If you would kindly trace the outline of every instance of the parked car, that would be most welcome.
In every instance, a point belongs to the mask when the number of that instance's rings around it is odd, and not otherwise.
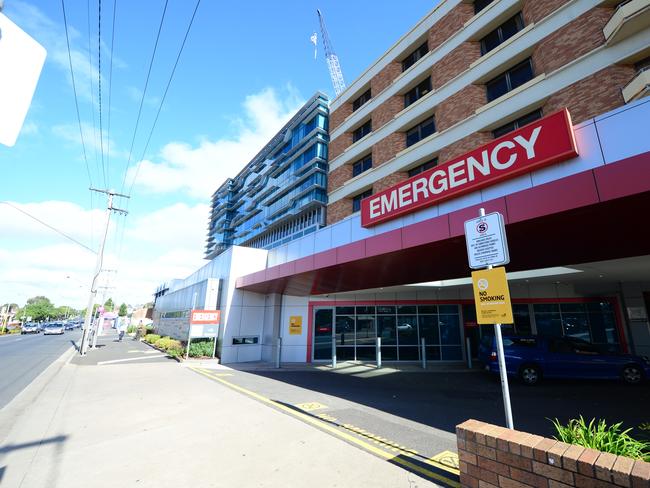
[[[515,336],[503,336],[506,370],[508,375],[517,377],[526,385],[535,385],[543,378],[608,379],[620,379],[629,384],[637,384],[650,377],[650,358],[614,352],[605,348],[579,339],[563,337]],[[492,337],[490,342],[480,344],[479,357],[483,362],[487,371],[494,374],[500,373],[497,358],[496,340]]]
[[[44,331],[44,335],[52,335],[56,334],[59,335],[64,334],[64,327],[62,323],[51,323],[47,325],[46,324]]]
[[[40,333],[40,329],[37,324],[33,323],[27,323],[22,326],[21,330],[21,334],[25,334]]]

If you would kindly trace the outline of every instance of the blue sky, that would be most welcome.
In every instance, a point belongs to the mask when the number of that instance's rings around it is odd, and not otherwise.
[[[156,35],[165,0],[117,1],[114,48],[111,54],[113,0],[102,0],[101,66],[104,169],[101,163],[98,92],[98,0],[91,0],[89,32],[87,1],[66,0],[66,10],[75,78],[89,170],[93,186],[121,189],[126,171],[125,192],[129,193],[137,170],[130,201],[115,204],[129,209],[130,216],[113,218],[105,266],[119,271],[103,275],[103,283],[115,287],[108,293],[118,300],[133,304],[147,301],[158,282],[186,275],[201,265],[210,195],[226,177],[235,175],[306,99],[317,90],[333,95],[320,39],[316,9],[322,9],[347,82],[351,82],[437,3],[423,0],[347,2],[332,0],[225,2],[202,0],[147,152],[145,143],[195,4],[194,0],[169,0],[132,151],[131,143]],[[48,56],[22,131],[14,148],[0,146],[0,165],[3,173],[0,200],[13,203],[96,249],[103,220],[104,196],[90,196],[89,181],[81,144],[69,68],[61,1],[5,0],[4,14],[48,49]],[[95,256],[9,207],[0,204],[0,304],[11,300],[21,304],[32,295],[44,294],[57,303],[83,306]],[[318,60],[314,61],[310,33],[319,32]]]

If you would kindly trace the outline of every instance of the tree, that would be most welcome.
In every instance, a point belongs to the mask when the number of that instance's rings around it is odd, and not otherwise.
[[[21,316],[28,317],[32,317],[32,320],[37,321],[45,320],[49,317],[55,317],[57,314],[57,310],[48,298],[43,296],[39,296],[28,299],[26,305],[21,314]]]
[[[122,317],[126,316],[128,312],[127,309],[127,305],[124,303],[122,303],[119,308],[118,314],[121,318]]]
[[[113,311],[115,306],[113,301],[112,298],[109,297],[107,301],[104,303],[104,307],[105,311],[110,312],[108,311]]]

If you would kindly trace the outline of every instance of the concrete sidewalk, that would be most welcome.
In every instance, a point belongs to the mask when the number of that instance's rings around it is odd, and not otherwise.
[[[175,362],[123,362],[95,365],[77,364],[62,357],[57,366],[49,369],[0,412],[0,426],[10,421],[13,427],[0,442],[0,484],[3,488],[150,487],[287,487],[308,485],[312,488],[365,486],[380,487],[428,487],[434,484],[350,445],[294,418],[184,368]],[[122,344],[107,342],[101,356],[110,357],[109,348],[114,348],[117,357],[123,355]]]

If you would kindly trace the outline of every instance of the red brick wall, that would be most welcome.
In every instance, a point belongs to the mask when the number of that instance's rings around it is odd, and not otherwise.
[[[328,157],[330,161],[333,160],[344,152],[352,143],[352,132],[345,132],[338,137],[330,141],[328,149]]]
[[[476,109],[487,103],[485,85],[469,85],[440,103],[436,111],[436,131],[442,131],[465,119],[474,113]]]
[[[392,83],[395,78],[402,72],[401,62],[393,61],[386,66],[376,75],[371,80],[371,92],[373,97],[375,97],[382,91]]]
[[[394,95],[375,109],[372,113],[373,130],[376,130],[391,120],[399,112],[404,109],[404,97],[400,95]]]
[[[443,163],[472,150],[488,142],[493,139],[491,132],[476,132],[447,146],[440,151],[439,156],[439,162]]]
[[[526,0],[522,11],[524,19],[526,25],[539,21],[563,5],[572,0]]]
[[[637,488],[650,487],[650,463],[618,456],[569,444],[527,433],[508,429],[474,420],[469,420],[456,427],[461,487],[482,488],[512,488],[516,487],[561,488],[579,487],[584,488],[628,487]]]
[[[373,185],[373,192],[377,193],[386,189],[408,178],[408,172],[396,172],[376,181]]]
[[[454,78],[461,73],[469,68],[470,64],[481,57],[479,42],[464,42],[459,46],[444,57],[432,67],[431,76],[432,88],[435,90]]]
[[[460,3],[441,19],[433,25],[429,32],[428,39],[429,50],[433,51],[451,36],[463,28],[464,23],[474,16],[474,7],[472,3]]]
[[[612,65],[556,93],[549,98],[543,108],[544,114],[549,114],[564,107],[568,107],[574,124],[579,123],[585,120],[623,105],[624,101],[621,90],[632,78],[635,72],[634,67],[630,65]]]
[[[611,17],[613,9],[607,8],[594,8],[569,23],[562,28],[543,39],[535,48],[532,57],[536,75],[543,73],[548,74],[575,59],[591,51],[605,42],[602,29]]]
[[[332,131],[341,125],[347,117],[351,115],[352,111],[352,102],[345,102],[337,109],[330,113],[329,122],[329,128],[330,132]]]
[[[352,164],[345,164],[333,170],[328,174],[328,194],[340,187],[348,180],[352,178]]]
[[[348,198],[344,198],[328,205],[327,210],[327,225],[331,225],[352,214],[352,199]]]
[[[391,134],[374,145],[372,151],[373,167],[377,167],[395,157],[395,155],[406,147],[405,142],[405,134],[401,132],[396,132]]]

